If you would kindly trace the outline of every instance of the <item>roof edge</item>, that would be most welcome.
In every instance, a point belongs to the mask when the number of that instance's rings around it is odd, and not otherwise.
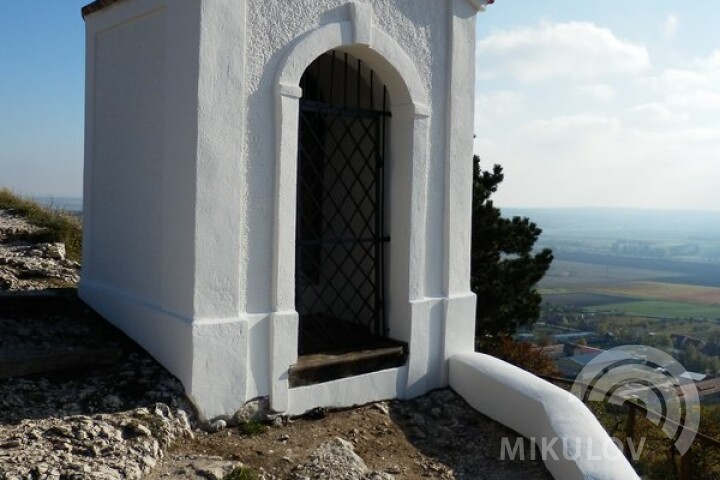
[[[99,11],[111,5],[126,0],[96,0],[91,3],[83,7],[82,7],[81,11],[83,19],[90,15]]]
[[[465,0],[475,9],[479,12],[483,12],[485,11],[487,6],[493,4],[495,0]]]

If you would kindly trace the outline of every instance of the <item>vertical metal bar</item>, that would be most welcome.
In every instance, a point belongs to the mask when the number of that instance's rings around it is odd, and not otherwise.
[[[346,52],[344,55],[344,67],[343,90],[343,107],[347,107],[347,100],[348,78],[348,55]]]
[[[357,92],[356,105],[358,109],[362,108],[361,103],[361,75],[362,63],[360,59],[358,59],[357,68],[357,79],[356,84],[357,82],[356,88]]]
[[[383,86],[383,105],[382,109],[383,113],[387,112],[387,87],[385,86]],[[383,138],[385,134],[385,133],[383,130]]]
[[[320,101],[321,99],[320,95],[321,89],[321,65],[323,56],[321,56],[316,59],[317,65],[316,77],[317,79],[317,84],[316,101]]]
[[[385,113],[387,110],[387,88],[383,85],[383,103],[382,112],[379,117],[381,123],[380,134],[380,144],[378,149],[378,153],[380,157],[379,172],[379,196],[380,202],[378,207],[381,218],[379,222],[380,248],[380,256],[377,267],[381,270],[380,277],[379,291],[381,296],[380,311],[381,316],[379,334],[385,336],[389,335],[389,330],[386,323],[385,314],[385,304],[384,300],[385,290],[384,260],[385,246],[385,223],[384,218],[385,208],[384,204],[385,200],[385,181],[384,173],[386,149],[386,120]]]
[[[330,82],[329,91],[328,104],[334,104],[333,92],[335,80],[335,73],[336,51],[334,50],[332,52],[331,63]]]
[[[381,138],[380,131],[380,127],[381,115],[377,115],[374,120],[375,126],[374,130],[375,144],[375,187],[374,238],[375,253],[374,264],[375,280],[374,333],[378,335],[383,335],[383,330],[381,310],[382,306],[382,296],[381,285],[382,281],[381,262],[381,251],[383,239],[381,228],[382,202],[381,193],[382,188],[381,177],[381,168],[380,145]]]
[[[370,109],[374,111],[374,70],[370,69]]]

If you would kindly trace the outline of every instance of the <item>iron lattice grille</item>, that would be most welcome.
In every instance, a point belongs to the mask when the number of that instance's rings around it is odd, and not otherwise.
[[[321,56],[315,77],[305,80],[304,95],[300,103],[300,132],[298,170],[298,202],[296,256],[296,307],[300,317],[300,355],[365,345],[374,337],[385,335],[383,298],[384,282],[384,244],[390,240],[384,233],[384,173],[385,119],[389,114],[385,111],[386,91],[382,90],[382,109],[374,109],[375,75],[368,70],[363,77],[362,64],[358,63],[352,88],[356,95],[352,106],[347,105],[348,93],[337,88],[336,93],[323,100],[323,81],[331,93],[338,79],[332,75],[320,76]],[[331,64],[330,71],[343,72],[346,88],[349,68],[347,55],[338,61],[334,53],[325,55],[325,62]]]

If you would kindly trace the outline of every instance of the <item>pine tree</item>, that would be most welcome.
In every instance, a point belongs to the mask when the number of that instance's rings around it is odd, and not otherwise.
[[[513,334],[519,326],[531,324],[537,320],[540,314],[541,298],[535,287],[547,271],[553,259],[552,251],[548,249],[535,253],[533,248],[542,230],[527,218],[522,217],[504,218],[490,198],[504,178],[502,167],[496,164],[491,171],[480,170],[480,157],[474,156],[471,272],[471,287],[477,296],[476,335],[481,344],[488,339]]]

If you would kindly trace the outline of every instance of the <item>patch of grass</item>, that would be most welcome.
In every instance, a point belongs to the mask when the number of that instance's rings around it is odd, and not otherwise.
[[[617,285],[604,286],[593,289],[598,293],[612,295],[620,295],[636,297],[649,300],[670,301],[685,303],[720,306],[720,288],[707,286],[691,285],[676,283],[654,282],[641,281]]]
[[[585,310],[591,312],[606,312],[613,311],[636,316],[676,319],[690,318],[701,319],[720,319],[720,307],[716,306],[702,305],[689,303],[666,301],[632,301],[625,302],[592,306],[585,307]]]
[[[0,209],[11,210],[32,224],[43,229],[31,236],[31,241],[42,242],[61,242],[65,244],[67,258],[80,262],[82,253],[82,229],[81,222],[75,217],[65,212],[45,207],[34,201],[22,197],[7,189],[0,189]]]
[[[244,467],[240,467],[235,469],[230,473],[224,477],[224,480],[258,480],[259,477],[252,471]]]
[[[621,303],[638,300],[639,299],[617,295],[613,296],[602,294],[587,292],[578,292],[576,293],[546,294],[543,298],[543,301],[551,305],[557,306],[584,307],[591,307],[598,308],[603,305]]]
[[[267,430],[267,426],[259,422],[253,421],[245,421],[247,422],[242,422],[237,426],[238,430],[242,435],[249,436],[256,436],[265,433]]]
[[[635,281],[647,281],[662,278],[680,277],[679,273],[670,271],[628,267],[621,264],[610,264],[611,261],[619,262],[615,257],[607,257],[608,264],[600,264],[561,260],[554,260],[546,276],[539,282],[538,287],[544,290],[555,290],[554,294],[563,289],[570,291],[563,293],[575,292],[599,285],[610,285]]]

